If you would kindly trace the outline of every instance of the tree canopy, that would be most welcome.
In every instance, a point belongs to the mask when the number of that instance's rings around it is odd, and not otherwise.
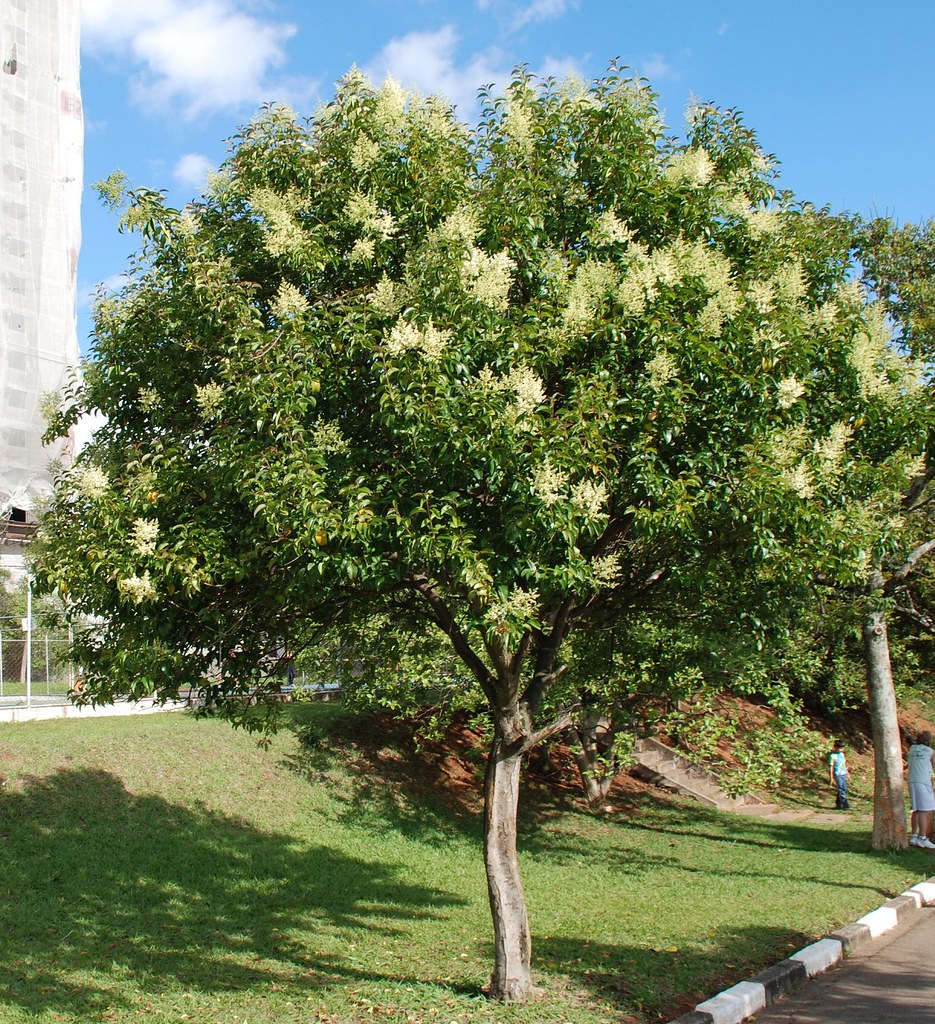
[[[733,558],[755,577],[778,579],[818,565],[837,579],[857,580],[889,535],[880,495],[906,485],[922,449],[913,432],[918,368],[890,348],[887,321],[852,276],[849,233],[823,211],[778,190],[774,168],[737,112],[698,105],[682,139],[665,131],[652,91],[614,69],[597,82],[537,82],[521,68],[502,96],[483,95],[479,124],[468,129],[443,100],[407,95],[392,80],[375,89],[356,70],[342,79],[334,99],[305,122],[283,107],[267,107],[232,140],[230,155],[202,200],[176,212],[157,194],[110,178],[102,190],[142,242],[124,286],[96,303],[93,355],[51,429],[64,433],[80,414],[97,409],[107,420],[74,465],[64,470],[43,524],[37,574],[67,595],[73,614],[96,617],[76,641],[92,698],[153,692],[168,698],[193,681],[233,717],[243,714],[237,695],[263,686],[271,655],[306,643],[318,627],[396,614],[438,628],[485,697],[494,729],[487,779],[486,858],[495,933],[494,996],[525,999],[531,988],[529,931],[515,854],[516,792],[521,754],[570,720],[560,693],[565,638],[640,608],[665,585],[683,589],[704,578],[713,559]]]

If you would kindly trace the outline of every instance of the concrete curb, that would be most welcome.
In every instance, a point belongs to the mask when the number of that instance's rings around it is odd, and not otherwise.
[[[669,1024],[737,1024],[799,987],[809,979],[823,972],[848,955],[891,929],[926,906],[935,905],[935,876],[918,884],[852,923],[805,947],[781,962],[697,1005],[694,1010],[679,1017]]]

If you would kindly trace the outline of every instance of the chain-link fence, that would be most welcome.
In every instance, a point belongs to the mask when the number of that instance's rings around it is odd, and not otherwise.
[[[68,639],[61,634],[35,630],[28,632],[21,629],[12,629],[0,626],[0,704],[7,706],[29,706],[33,704],[65,704],[75,681],[75,670],[68,657]]]

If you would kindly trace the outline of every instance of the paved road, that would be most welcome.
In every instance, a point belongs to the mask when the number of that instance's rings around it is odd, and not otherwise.
[[[909,920],[869,944],[799,989],[756,1015],[756,1024],[935,1024],[935,907],[930,907],[910,916]]]

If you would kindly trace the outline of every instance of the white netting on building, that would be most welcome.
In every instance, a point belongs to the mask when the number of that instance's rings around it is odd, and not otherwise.
[[[76,270],[80,239],[83,127],[79,82],[79,0],[0,0],[0,518],[13,507],[29,511],[36,497],[50,488],[50,460],[59,454],[42,446],[44,395],[58,393],[78,359],[76,328]]]

